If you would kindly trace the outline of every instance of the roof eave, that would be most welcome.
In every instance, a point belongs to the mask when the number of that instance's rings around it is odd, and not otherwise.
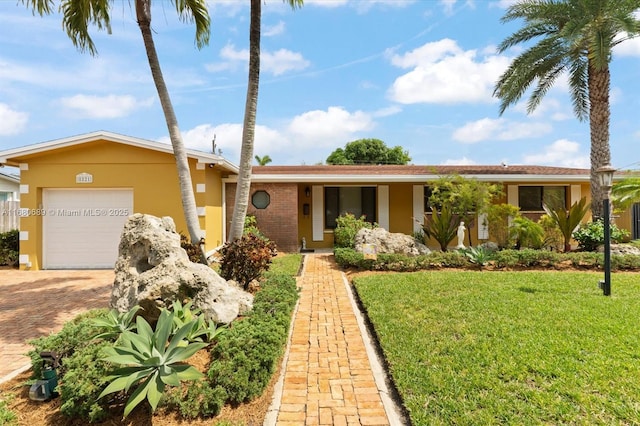
[[[261,183],[297,183],[301,182],[310,183],[324,183],[328,182],[343,183],[408,183],[425,182],[437,180],[442,176],[435,174],[413,175],[349,175],[327,174],[255,174],[251,178],[252,182]],[[504,174],[476,174],[472,175],[462,175],[466,178],[476,179],[480,181],[495,182],[533,182],[540,181],[556,183],[565,182],[571,182],[582,183],[589,182],[589,175],[528,175],[512,174],[508,175]],[[233,176],[226,179],[227,182],[237,182],[237,176]]]

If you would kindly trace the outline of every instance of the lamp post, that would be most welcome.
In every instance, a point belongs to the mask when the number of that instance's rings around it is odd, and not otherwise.
[[[601,189],[605,191],[605,196],[603,200],[604,249],[604,281],[602,287],[604,296],[611,296],[611,268],[610,223],[610,193],[612,185],[613,177],[615,170],[610,164],[606,165],[601,167],[596,170],[601,188]]]

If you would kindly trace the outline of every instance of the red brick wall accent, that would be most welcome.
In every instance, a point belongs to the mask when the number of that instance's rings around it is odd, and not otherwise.
[[[300,245],[298,238],[298,189],[295,183],[255,183],[251,185],[251,189],[247,214],[256,216],[259,229],[270,239],[276,242],[279,251],[286,252],[298,252]],[[231,222],[235,199],[236,183],[227,183],[226,188],[226,218],[227,236]],[[265,209],[256,209],[251,202],[251,196],[258,190],[265,190],[270,195],[270,205]]]

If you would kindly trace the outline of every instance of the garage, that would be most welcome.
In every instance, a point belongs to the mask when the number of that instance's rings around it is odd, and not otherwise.
[[[118,246],[122,229],[129,215],[133,213],[133,189],[43,189],[42,199],[43,255],[43,268],[48,269],[94,269],[113,268],[118,254]]]

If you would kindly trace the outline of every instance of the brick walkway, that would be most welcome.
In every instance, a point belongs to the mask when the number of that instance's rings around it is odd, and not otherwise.
[[[304,273],[300,281],[301,291],[298,309],[294,322],[289,354],[285,369],[281,403],[276,424],[280,426],[297,425],[390,425],[376,383],[354,311],[340,272],[329,255],[307,255]]]
[[[60,330],[64,323],[80,313],[93,308],[108,307],[114,275],[112,270],[68,271],[32,271],[0,270],[0,379],[29,363],[29,358],[24,355],[31,347],[25,343],[27,339],[35,338]]]

